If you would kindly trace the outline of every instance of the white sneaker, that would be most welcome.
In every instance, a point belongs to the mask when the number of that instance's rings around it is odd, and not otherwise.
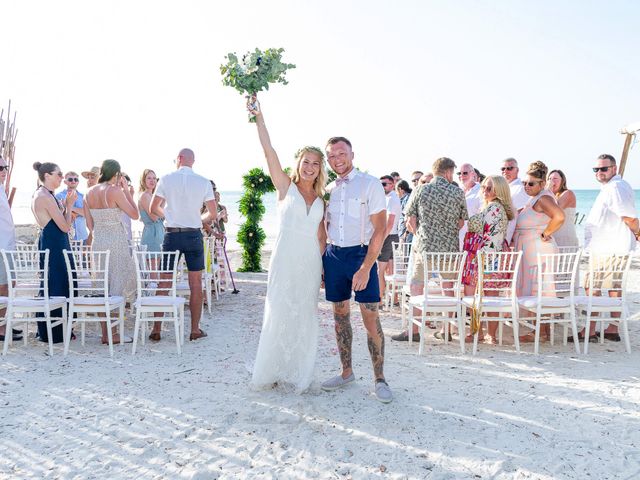
[[[322,383],[321,388],[325,391],[330,391],[335,390],[344,386],[354,381],[355,377],[353,371],[346,379],[341,376],[343,375],[337,375]]]
[[[386,381],[382,380],[378,380],[375,384],[375,393],[376,399],[383,403],[389,403],[392,401],[393,397],[391,390]]]

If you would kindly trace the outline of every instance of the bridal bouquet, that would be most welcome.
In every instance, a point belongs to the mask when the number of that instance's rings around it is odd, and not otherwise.
[[[257,48],[252,52],[248,52],[239,59],[234,52],[226,55],[227,63],[220,66],[220,70],[223,77],[222,81],[223,85],[232,87],[242,94],[250,97],[263,90],[269,90],[269,83],[277,83],[288,84],[285,76],[287,69],[296,68],[294,64],[283,63],[281,59],[284,49],[268,49],[263,52]],[[249,121],[255,123],[255,116],[251,115]]]

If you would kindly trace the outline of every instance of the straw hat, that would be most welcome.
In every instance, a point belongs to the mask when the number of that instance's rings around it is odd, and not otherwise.
[[[100,172],[100,168],[98,167],[92,167],[90,171],[85,171],[81,173],[81,174],[83,178],[87,179],[91,176],[99,176]]]

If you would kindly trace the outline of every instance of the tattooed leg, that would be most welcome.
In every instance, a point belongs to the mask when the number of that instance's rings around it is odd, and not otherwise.
[[[348,300],[347,301],[333,303],[335,326],[336,338],[342,366],[342,374],[344,378],[350,375],[352,371],[352,339],[353,335],[350,320],[350,305]]]
[[[362,303],[360,306],[364,324],[367,331],[368,343],[368,348],[370,352],[374,373],[375,380],[384,379],[384,374],[383,370],[384,364],[384,360],[385,340],[378,313],[378,303]]]

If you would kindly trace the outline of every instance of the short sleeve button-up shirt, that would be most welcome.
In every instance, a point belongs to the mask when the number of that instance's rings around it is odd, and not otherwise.
[[[176,171],[162,177],[158,183],[155,193],[156,196],[163,198],[166,202],[164,209],[165,217],[165,227],[190,228],[202,228],[200,213],[203,203],[215,199],[213,189],[209,180],[195,173],[190,167],[182,166]]]
[[[631,231],[621,218],[624,217],[636,218],[635,197],[632,187],[617,174],[605,184],[601,186],[601,190],[597,197],[585,222],[585,249],[595,252],[624,254],[634,250],[636,246],[636,240]]]
[[[427,252],[452,252],[459,251],[459,220],[467,220],[468,216],[464,192],[458,187],[450,183],[442,177],[436,176],[433,181],[422,186],[413,198],[409,200],[406,213],[411,216],[416,216],[418,221],[417,233],[422,251]]]
[[[326,189],[331,193],[327,210],[327,228],[329,242],[340,247],[347,247],[368,244],[373,234],[373,225],[370,220],[369,216],[386,210],[386,199],[383,187],[377,178],[354,169],[347,176],[330,184]]]
[[[0,249],[11,250],[15,250],[16,246],[15,229],[10,206],[4,189],[4,185],[0,183]]]

